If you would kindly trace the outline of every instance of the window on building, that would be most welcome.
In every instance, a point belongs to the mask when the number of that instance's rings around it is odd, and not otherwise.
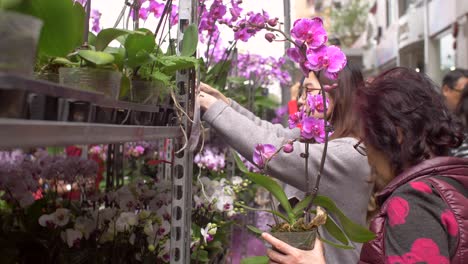
[[[439,39],[439,43],[440,65],[440,69],[443,74],[447,73],[449,71],[454,69],[455,67],[455,50],[453,49],[454,37],[449,33],[443,36]]]
[[[394,17],[394,1],[396,0],[386,0],[386,26],[388,27],[392,24]]]

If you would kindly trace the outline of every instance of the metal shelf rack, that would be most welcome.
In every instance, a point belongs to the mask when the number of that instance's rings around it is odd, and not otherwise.
[[[164,164],[162,170],[166,177],[172,178],[171,258],[170,264],[183,264],[190,263],[191,219],[191,189],[193,173],[193,153],[188,148],[179,153],[175,153],[183,144],[182,128],[189,134],[192,127],[187,117],[177,117],[173,108],[168,102],[159,106],[145,105],[115,100],[100,93],[78,90],[60,84],[35,79],[9,73],[0,72],[0,149],[29,147],[64,146],[75,144],[109,144],[107,166],[107,187],[123,184],[123,142],[150,141],[159,140],[161,146],[168,145],[165,159],[172,161],[172,165]],[[195,69],[177,72],[176,79],[178,90],[177,99],[192,119],[195,103]],[[196,22],[197,0],[179,0],[178,43],[181,44],[185,28],[190,24]],[[161,142],[170,139],[170,144]]]

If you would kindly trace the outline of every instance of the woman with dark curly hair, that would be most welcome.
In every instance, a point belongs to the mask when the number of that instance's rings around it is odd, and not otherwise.
[[[461,125],[448,110],[441,96],[435,92],[435,85],[429,78],[410,69],[402,68],[395,68],[380,75],[371,83],[359,90],[358,110],[362,119],[363,140],[359,143],[365,143],[368,161],[375,175],[376,186],[382,188],[375,198],[381,209],[371,222],[371,229],[376,233],[377,238],[363,246],[359,263],[438,263],[468,263],[468,160],[454,157],[447,157],[450,148],[457,147],[463,140],[463,129]],[[283,254],[272,251],[267,252],[273,263],[325,263],[321,243],[316,241],[316,248],[311,251],[303,251],[292,247],[265,233],[263,237]]]

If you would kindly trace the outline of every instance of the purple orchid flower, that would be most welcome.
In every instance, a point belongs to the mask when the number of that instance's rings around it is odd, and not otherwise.
[[[170,25],[172,26],[177,25],[178,21],[178,8],[177,6],[173,4],[172,7],[172,9],[170,19]]]
[[[158,18],[162,16],[164,10],[165,4],[161,3],[158,2],[154,0],[150,0],[149,11],[153,14],[155,18]]]
[[[324,110],[323,97],[321,94],[317,94],[313,95],[312,94],[308,94],[307,97],[306,102],[312,112],[316,110],[317,111],[322,114]],[[328,107],[329,102],[328,97],[326,102]]]
[[[140,8],[139,13],[139,18],[143,20],[147,20],[148,17],[150,12],[149,9],[149,7],[148,9],[146,8]]]
[[[323,69],[326,77],[333,80],[337,78],[340,71],[346,66],[347,60],[345,54],[339,48],[335,46],[331,46],[327,47],[323,46],[317,49],[307,49],[307,60],[306,65],[309,69],[314,71],[318,71]]]
[[[298,124],[300,124],[301,123],[303,114],[301,112],[297,112],[295,113],[290,115],[288,121],[290,130],[291,129],[296,128]]]
[[[315,139],[315,141],[319,143],[323,143],[324,142],[325,134],[325,129],[323,120],[317,119],[313,117],[307,117],[303,119],[302,125],[301,136],[306,139]]]
[[[307,18],[303,18],[295,21],[291,34],[296,40],[300,40],[306,42],[310,48],[315,49],[320,47],[326,43],[328,39],[327,34],[323,26],[323,21],[319,18],[315,18],[311,19]]]
[[[262,168],[265,166],[265,162],[270,158],[276,153],[276,148],[274,145],[270,144],[256,144],[255,149],[253,156],[253,160],[256,165],[260,168]]]

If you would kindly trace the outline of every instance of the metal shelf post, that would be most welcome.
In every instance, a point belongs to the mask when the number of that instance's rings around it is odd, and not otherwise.
[[[175,155],[172,182],[172,207],[170,264],[183,264],[190,263],[191,221],[192,194],[193,162],[193,154],[188,147],[183,151]],[[178,98],[180,105],[184,107],[186,113],[193,118],[195,94],[195,69],[179,71],[176,76],[176,81],[179,91]],[[180,50],[185,29],[189,25],[196,22],[197,0],[179,0],[178,46],[177,54],[180,54]],[[180,124],[189,136],[191,125],[190,121],[185,117],[183,117]],[[174,140],[174,151],[179,150],[182,145],[183,139],[179,138]]]

